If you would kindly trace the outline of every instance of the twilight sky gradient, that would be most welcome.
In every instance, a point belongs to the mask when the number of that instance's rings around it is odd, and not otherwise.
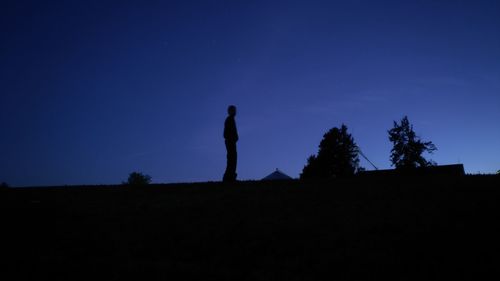
[[[387,132],[393,122],[407,114],[418,135],[435,143],[439,150],[431,158],[439,164],[463,163],[468,173],[492,173],[500,168],[500,1],[421,0],[405,1],[269,1],[22,1],[3,1],[0,5],[1,42],[0,47],[0,180],[15,186],[80,184],[113,184],[123,182],[131,171],[138,171],[151,175],[154,182],[183,182],[221,180],[225,166],[225,152],[222,131],[228,103],[238,105],[237,123],[240,135],[238,172],[240,179],[260,179],[277,168],[297,178],[310,154],[315,153],[323,134],[331,128],[345,123],[363,152],[380,168],[390,168],[390,144]],[[372,169],[363,159],[362,166]]]

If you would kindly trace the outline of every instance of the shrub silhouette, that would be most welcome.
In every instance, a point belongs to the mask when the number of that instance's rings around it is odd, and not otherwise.
[[[3,189],[9,188],[9,186],[6,182],[2,182],[0,185],[0,188]]]
[[[391,150],[391,164],[397,168],[395,169],[410,169],[420,167],[424,167],[436,165],[435,162],[426,160],[422,155],[425,152],[432,153],[438,148],[431,142],[424,142],[417,136],[413,130],[413,127],[410,123],[407,116],[404,116],[399,124],[394,120],[394,127],[388,131],[389,139],[393,144],[393,148]]]
[[[130,172],[128,179],[124,184],[132,186],[144,186],[150,184],[151,180],[151,176],[142,174],[143,173],[136,172],[132,172],[131,174]]]
[[[324,135],[322,140],[320,143],[317,156],[313,155],[307,159],[307,163],[304,167],[300,177],[302,179],[326,179],[338,177],[345,177],[354,175],[359,169],[360,171],[358,154],[359,150],[352,136],[347,131],[347,126],[343,124],[340,129],[335,127],[331,129]]]

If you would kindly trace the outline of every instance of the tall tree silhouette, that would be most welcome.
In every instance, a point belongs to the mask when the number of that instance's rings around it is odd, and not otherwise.
[[[391,164],[397,168],[395,169],[423,167],[435,165],[435,162],[426,160],[422,155],[424,152],[433,153],[437,148],[431,141],[424,142],[417,136],[413,130],[413,127],[410,123],[407,116],[404,116],[399,124],[394,120],[394,127],[388,131],[389,136],[389,140],[393,143],[393,147],[391,151]]]
[[[357,172],[360,168],[359,165],[358,148],[352,136],[347,131],[347,126],[343,124],[340,129],[335,127],[327,132],[320,143],[317,156],[313,155],[308,158],[307,163],[304,167],[300,177],[302,179],[325,179],[350,176]]]

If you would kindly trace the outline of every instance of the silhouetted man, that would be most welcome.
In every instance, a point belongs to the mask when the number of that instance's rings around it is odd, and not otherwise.
[[[233,104],[228,107],[228,116],[225,121],[224,128],[224,134],[225,144],[227,152],[227,164],[223,179],[224,182],[231,182],[236,181],[237,173],[236,175],[237,155],[236,143],[238,140],[238,135],[235,120],[234,118],[236,114],[236,108]]]

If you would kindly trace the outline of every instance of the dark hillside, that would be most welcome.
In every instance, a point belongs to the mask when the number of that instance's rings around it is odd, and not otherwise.
[[[467,176],[458,178],[355,179],[326,182],[243,182],[230,185],[215,183],[168,185],[154,185],[139,189],[117,186],[99,187],[43,188],[10,189],[0,191],[2,234],[3,277],[9,275],[17,279],[46,280],[82,280],[101,279],[106,280],[139,279],[243,280],[381,280],[391,276],[400,280],[437,280],[464,279],[498,273],[499,220],[500,176]]]

